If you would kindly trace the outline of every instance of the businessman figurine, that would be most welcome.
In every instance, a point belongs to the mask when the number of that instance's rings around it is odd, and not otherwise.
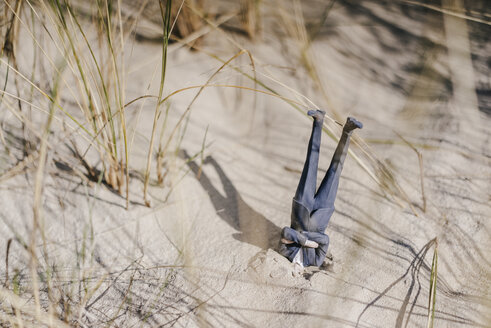
[[[353,130],[364,127],[362,123],[351,117],[347,118],[342,134],[326,174],[316,192],[316,184],[322,129],[325,112],[320,110],[310,110],[307,114],[313,118],[313,125],[305,163],[299,183],[292,203],[291,226],[282,228],[279,252],[300,267],[313,266],[321,266],[325,261],[329,243],[329,237],[324,233],[335,208],[334,205],[343,164],[347,154],[351,135]]]

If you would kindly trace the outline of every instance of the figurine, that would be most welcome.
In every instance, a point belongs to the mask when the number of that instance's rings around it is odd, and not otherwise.
[[[299,183],[292,203],[291,226],[282,228],[279,252],[301,269],[308,266],[315,266],[320,267],[324,262],[328,253],[329,237],[324,233],[335,208],[334,205],[343,164],[347,154],[351,135],[354,129],[362,128],[364,124],[349,116],[343,128],[342,135],[325,176],[316,193],[316,185],[318,164],[322,130],[325,112],[320,110],[311,110],[307,112],[314,120],[305,163]]]

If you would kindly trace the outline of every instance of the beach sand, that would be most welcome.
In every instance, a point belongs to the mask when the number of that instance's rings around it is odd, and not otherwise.
[[[254,55],[257,78],[282,95],[303,104],[297,109],[278,97],[219,86],[206,88],[194,104],[178,151],[174,142],[166,158],[164,186],[156,185],[154,159],[149,194],[152,207],[146,207],[141,193],[155,106],[154,99],[144,99],[130,106],[126,112],[130,135],[130,205],[127,211],[124,197],[101,184],[84,180],[72,169],[85,170],[66,145],[66,130],[58,121],[53,124],[44,178],[42,236],[38,234],[36,252],[40,262],[41,305],[48,312],[47,281],[51,280],[55,311],[61,314],[64,302],[72,303],[73,324],[83,327],[112,326],[242,327],[427,327],[431,263],[438,239],[438,273],[434,327],[488,327],[491,323],[490,290],[491,136],[489,109],[489,25],[411,5],[337,1],[309,50],[325,92],[320,90],[299,60],[298,42],[267,19],[261,37],[254,41],[229,31],[229,37]],[[354,116],[365,124],[350,147],[376,179],[351,155],[346,160],[333,216],[326,231],[334,259],[326,269],[307,268],[304,274],[296,275],[290,262],[276,252],[280,229],[290,224],[291,201],[303,166],[312,123],[305,110],[316,106],[327,109],[326,127],[339,136],[345,116]],[[29,164],[22,173],[0,181],[0,254],[6,254],[7,240],[13,239],[9,252],[8,290],[12,290],[15,276],[25,302],[33,305],[28,246],[32,229],[35,164]],[[126,100],[158,92],[161,46],[157,42],[129,40],[126,45]],[[204,83],[223,64],[204,53],[174,43],[170,47],[164,93]],[[209,31],[202,46],[226,61],[241,49],[227,42],[222,31]],[[198,90],[194,88],[171,97],[167,127],[173,127]],[[21,157],[21,126],[13,115],[0,118],[15,158]],[[229,66],[214,78],[212,85],[237,85],[265,90]],[[318,179],[322,179],[337,142],[326,133],[323,137]],[[374,169],[363,152],[367,150],[391,171],[390,179]],[[16,165],[1,144],[1,173]],[[252,75],[250,61],[245,53],[232,63]],[[27,72],[30,53],[25,49],[18,58],[21,69]],[[306,20],[318,17],[313,5],[304,7]],[[44,125],[45,115],[37,114],[32,121]],[[378,183],[386,179],[398,182],[384,188]],[[1,264],[0,281],[6,280],[6,267]],[[265,2],[263,11],[272,11],[274,6]],[[424,200],[421,189],[421,173],[424,181]],[[83,150],[87,142],[76,139]],[[417,151],[422,155],[422,172]],[[97,157],[89,152],[89,161]]]

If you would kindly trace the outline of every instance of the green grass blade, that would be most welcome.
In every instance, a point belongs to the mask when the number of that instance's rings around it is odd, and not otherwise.
[[[164,102],[162,99],[166,70],[167,59],[168,45],[170,35],[171,27],[170,20],[171,22],[171,10],[172,0],[166,0],[165,13],[162,3],[163,0],[160,0],[160,5],[161,13],[163,21],[163,34],[162,57],[161,79],[158,98],[156,106],[153,124],[149,150],[147,158],[147,164],[144,177],[144,187],[143,196],[146,206],[151,206],[147,198],[147,194],[149,179],[152,157],[154,141],[155,141],[155,132],[160,111],[160,105]]]

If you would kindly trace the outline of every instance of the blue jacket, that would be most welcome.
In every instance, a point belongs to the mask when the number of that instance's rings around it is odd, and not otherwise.
[[[281,237],[294,242],[290,244],[285,244],[280,242],[279,253],[286,257],[292,262],[298,251],[302,251],[303,259],[303,266],[321,266],[325,258],[329,244],[329,238],[326,234],[318,232],[300,231],[287,227],[283,227]],[[320,245],[316,248],[304,247],[306,239],[314,241]]]

